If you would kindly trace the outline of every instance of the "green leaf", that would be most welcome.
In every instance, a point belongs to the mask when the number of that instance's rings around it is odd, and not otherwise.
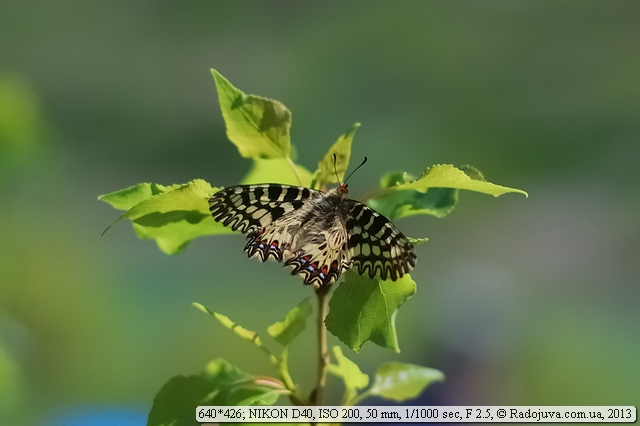
[[[289,393],[278,380],[270,377],[255,377],[230,364],[225,360],[220,358],[210,362],[206,367],[203,375],[215,385],[217,389],[215,394],[211,396],[212,400],[207,405],[270,405],[274,403],[280,395]]]
[[[310,187],[312,177],[311,173],[304,167],[294,163],[288,159],[258,159],[253,162],[252,168],[246,176],[242,180],[243,184],[275,183]]]
[[[291,145],[290,140],[291,112],[280,102],[252,95],[247,95],[236,88],[227,80],[215,70],[211,69],[218,92],[219,102],[226,125],[228,139],[237,146],[241,156],[254,159],[263,158],[290,158]]]
[[[147,421],[147,426],[197,426],[200,424],[196,420],[196,408],[200,405],[209,405],[210,395],[219,389],[217,386],[205,377],[199,375],[186,377],[182,376],[177,376],[170,379],[160,390],[155,397]]]
[[[222,314],[210,310],[204,306],[198,303],[193,303],[192,305],[202,311],[209,314],[219,321],[224,326],[243,339],[251,341],[256,346],[266,353],[269,357],[272,363],[277,364],[277,358],[262,344],[262,340],[256,332],[247,329],[241,326]]]
[[[428,169],[420,178],[416,179],[406,173],[395,172],[384,175],[381,179],[381,191],[377,192],[367,203],[373,208],[391,220],[418,214],[429,214],[440,218],[449,214],[457,204],[460,188],[490,194],[496,196],[509,192],[518,192],[527,195],[524,191],[505,187],[486,182],[478,170],[470,166],[456,168],[450,165],[437,165]]]
[[[351,128],[334,143],[322,159],[318,164],[318,168],[314,174],[312,187],[316,188],[320,188],[326,184],[331,183],[339,183],[343,181],[350,162],[351,150],[352,141],[356,131],[360,127],[360,123],[355,123]],[[336,156],[335,171],[334,168],[334,153]],[[335,175],[337,170],[338,178]]]
[[[286,347],[305,329],[306,323],[306,319],[311,315],[313,310],[310,300],[307,298],[289,312],[285,317],[284,321],[275,323],[268,327],[268,332],[277,342]]]
[[[502,186],[490,183],[483,180],[477,180],[468,175],[463,171],[451,165],[436,165],[431,167],[420,177],[416,180],[389,187],[389,189],[397,191],[414,190],[425,192],[430,188],[454,188],[474,191],[492,195],[496,197],[506,193],[514,192],[529,196],[526,192],[521,190]]]
[[[326,325],[328,330],[354,351],[359,352],[363,344],[369,340],[383,347],[391,348],[400,353],[395,326],[395,320],[398,308],[416,291],[416,284],[408,273],[396,281],[373,279],[360,275],[349,269],[344,275],[345,279],[334,293],[329,304],[330,311],[325,320]]]
[[[209,211],[208,198],[220,188],[212,188],[207,182],[198,179],[183,185],[175,185],[171,187],[156,186],[159,188],[165,188],[168,192],[160,192],[147,198],[136,204],[125,213],[115,222],[107,230],[122,220],[129,219],[133,222],[133,226],[136,233],[141,239],[155,239],[160,249],[167,254],[174,254],[183,251],[191,240],[197,237],[208,235],[228,234],[234,232],[214,220]],[[104,196],[108,198],[107,202],[123,207],[129,204],[135,199],[142,197],[141,193],[152,191],[153,185],[147,189],[143,186],[128,192],[131,188]],[[113,195],[121,192],[121,196]]]
[[[438,370],[417,365],[397,362],[389,362],[382,365],[377,369],[373,385],[366,393],[372,396],[376,396],[396,401],[404,401],[418,396],[427,387],[433,383],[444,381],[444,374]]]
[[[221,386],[231,386],[247,382],[253,379],[253,376],[245,372],[222,358],[218,358],[211,361],[205,366],[204,376],[214,383]]]
[[[358,365],[344,356],[339,346],[334,346],[333,351],[338,365],[332,364],[328,364],[328,371],[333,374],[343,379],[345,386],[345,395],[343,399],[343,403],[348,405],[348,402],[356,396],[358,390],[363,389],[369,384],[369,378],[367,374],[362,373]]]
[[[414,181],[415,177],[407,173],[397,172],[392,172],[382,176],[380,180],[380,185],[383,190],[378,193],[378,197],[368,200],[368,204],[377,211],[389,219],[393,220],[408,216],[419,214],[428,214],[440,218],[445,216],[451,212],[455,206],[458,200],[458,189],[446,188],[430,188],[425,192],[421,192],[416,190],[400,191],[383,191],[385,190],[406,183]]]
[[[380,184],[381,188],[389,188],[393,186],[400,185],[400,184],[412,181],[416,179],[412,175],[405,172],[391,172],[384,175],[380,178]]]
[[[426,238],[416,238],[406,237],[410,243],[416,246],[423,243],[428,241],[429,239],[425,237]]]
[[[147,421],[147,426],[198,426],[195,414],[197,406],[206,405],[235,406],[240,405],[270,405],[276,402],[279,395],[288,393],[277,380],[270,378],[256,378],[246,373],[222,359],[217,359],[209,363],[204,373],[187,377],[181,376],[173,377],[163,386],[154,399]]]
[[[427,214],[440,218],[445,216],[451,212],[457,203],[459,190],[448,188],[430,188],[425,192],[421,192],[416,190],[408,191],[391,191],[383,193],[379,198],[374,198],[367,201],[368,205],[386,217],[390,220],[395,220],[404,217],[420,214]]]
[[[476,168],[470,165],[464,165],[457,168],[461,170],[473,180],[483,181],[487,182],[482,172]]]
[[[292,398],[298,399],[300,402],[304,398],[301,398],[297,391],[297,385],[293,381],[289,372],[288,365],[288,346],[284,346],[279,362],[277,366],[280,377],[284,383],[285,387],[293,392]]]
[[[268,387],[260,386],[253,384],[248,385],[237,386],[230,390],[227,399],[227,405],[240,406],[261,406],[274,404],[282,394],[287,393],[280,389],[273,389]]]
[[[119,210],[128,210],[137,204],[155,195],[163,193],[169,192],[180,187],[180,185],[174,185],[166,186],[155,183],[141,183],[112,193],[99,196],[98,199],[107,202],[113,207]]]

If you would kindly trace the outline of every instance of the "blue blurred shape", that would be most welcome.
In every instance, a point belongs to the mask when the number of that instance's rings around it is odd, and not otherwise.
[[[71,409],[52,421],[48,426],[145,426],[147,417],[147,410],[137,409],[120,409],[101,407],[92,408],[84,407],[80,408]]]

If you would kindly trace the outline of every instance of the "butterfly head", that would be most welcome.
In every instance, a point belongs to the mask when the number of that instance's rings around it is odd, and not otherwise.
[[[338,201],[343,199],[347,197],[348,191],[347,184],[341,183],[340,185],[327,191],[327,196],[331,198],[334,198],[337,203]]]
[[[345,182],[341,182],[337,189],[337,191],[340,195],[344,196],[349,193],[348,192],[348,185],[346,182],[351,176],[356,171],[363,165],[367,162],[367,157],[364,157],[364,159],[362,163],[352,171],[350,175],[343,181]],[[333,154],[334,160],[334,169],[338,182],[340,182],[340,179],[337,170],[337,157],[335,153]]]

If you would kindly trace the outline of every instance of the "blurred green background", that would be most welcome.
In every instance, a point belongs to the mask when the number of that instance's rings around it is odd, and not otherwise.
[[[72,1],[4,1],[0,6],[0,425],[142,424],[155,392],[173,375],[197,373],[208,360],[221,355],[251,373],[274,374],[262,354],[189,305],[196,300],[250,328],[262,331],[312,292],[276,265],[249,261],[242,255],[243,237],[227,236],[195,240],[183,255],[166,257],[150,241],[139,241],[126,222],[99,236],[120,214],[96,197],[144,181],[172,184],[202,178],[217,186],[237,183],[250,166],[227,140],[210,69],[214,67],[244,91],[280,100],[293,111],[292,139],[300,162],[311,170],[332,143],[356,121],[363,123],[354,140],[354,163],[366,154],[370,162],[349,181],[354,198],[373,190],[382,174],[396,169],[417,174],[433,163],[473,164],[491,181],[529,191],[530,199],[511,194],[497,198],[464,192],[456,210],[448,218],[414,217],[396,223],[407,235],[431,238],[418,249],[417,294],[403,306],[397,318],[401,355],[368,343],[359,355],[346,351],[369,374],[384,360],[414,362],[443,370],[447,383],[432,386],[415,404],[522,405],[631,405],[640,403],[640,196],[640,24],[640,4],[636,1],[204,1]],[[315,370],[312,333],[293,346],[293,376],[309,390]]]

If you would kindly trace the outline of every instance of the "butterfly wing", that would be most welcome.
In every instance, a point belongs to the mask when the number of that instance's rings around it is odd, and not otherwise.
[[[301,276],[305,284],[315,284],[319,286],[324,286],[336,281],[349,266],[349,253],[347,248],[348,236],[344,221],[340,216],[335,213],[316,217],[309,220],[298,233],[293,243],[291,256],[284,264],[293,268],[292,273]]]
[[[344,201],[347,213],[346,222],[346,228],[349,236],[347,245],[351,255],[352,266],[360,275],[368,275],[371,279],[377,276],[383,280],[390,279],[394,281],[410,271],[415,265],[417,257],[413,246],[394,224],[382,215],[364,204],[354,200],[348,199]]]
[[[274,221],[293,211],[301,208],[306,200],[319,196],[323,193],[309,188],[274,184],[263,184],[261,185],[239,185],[226,188],[212,195],[209,201],[209,209],[215,220],[232,229],[243,233],[252,232],[265,227]]]
[[[237,231],[248,233],[248,241],[245,250],[249,257],[258,257],[265,262],[270,256],[280,262],[283,258],[283,251],[289,248],[293,235],[293,230],[300,226],[296,212],[303,208],[306,202],[323,194],[322,192],[308,188],[275,184],[263,184],[261,185],[239,185],[226,188],[214,194],[209,200],[210,210],[215,220]]]

